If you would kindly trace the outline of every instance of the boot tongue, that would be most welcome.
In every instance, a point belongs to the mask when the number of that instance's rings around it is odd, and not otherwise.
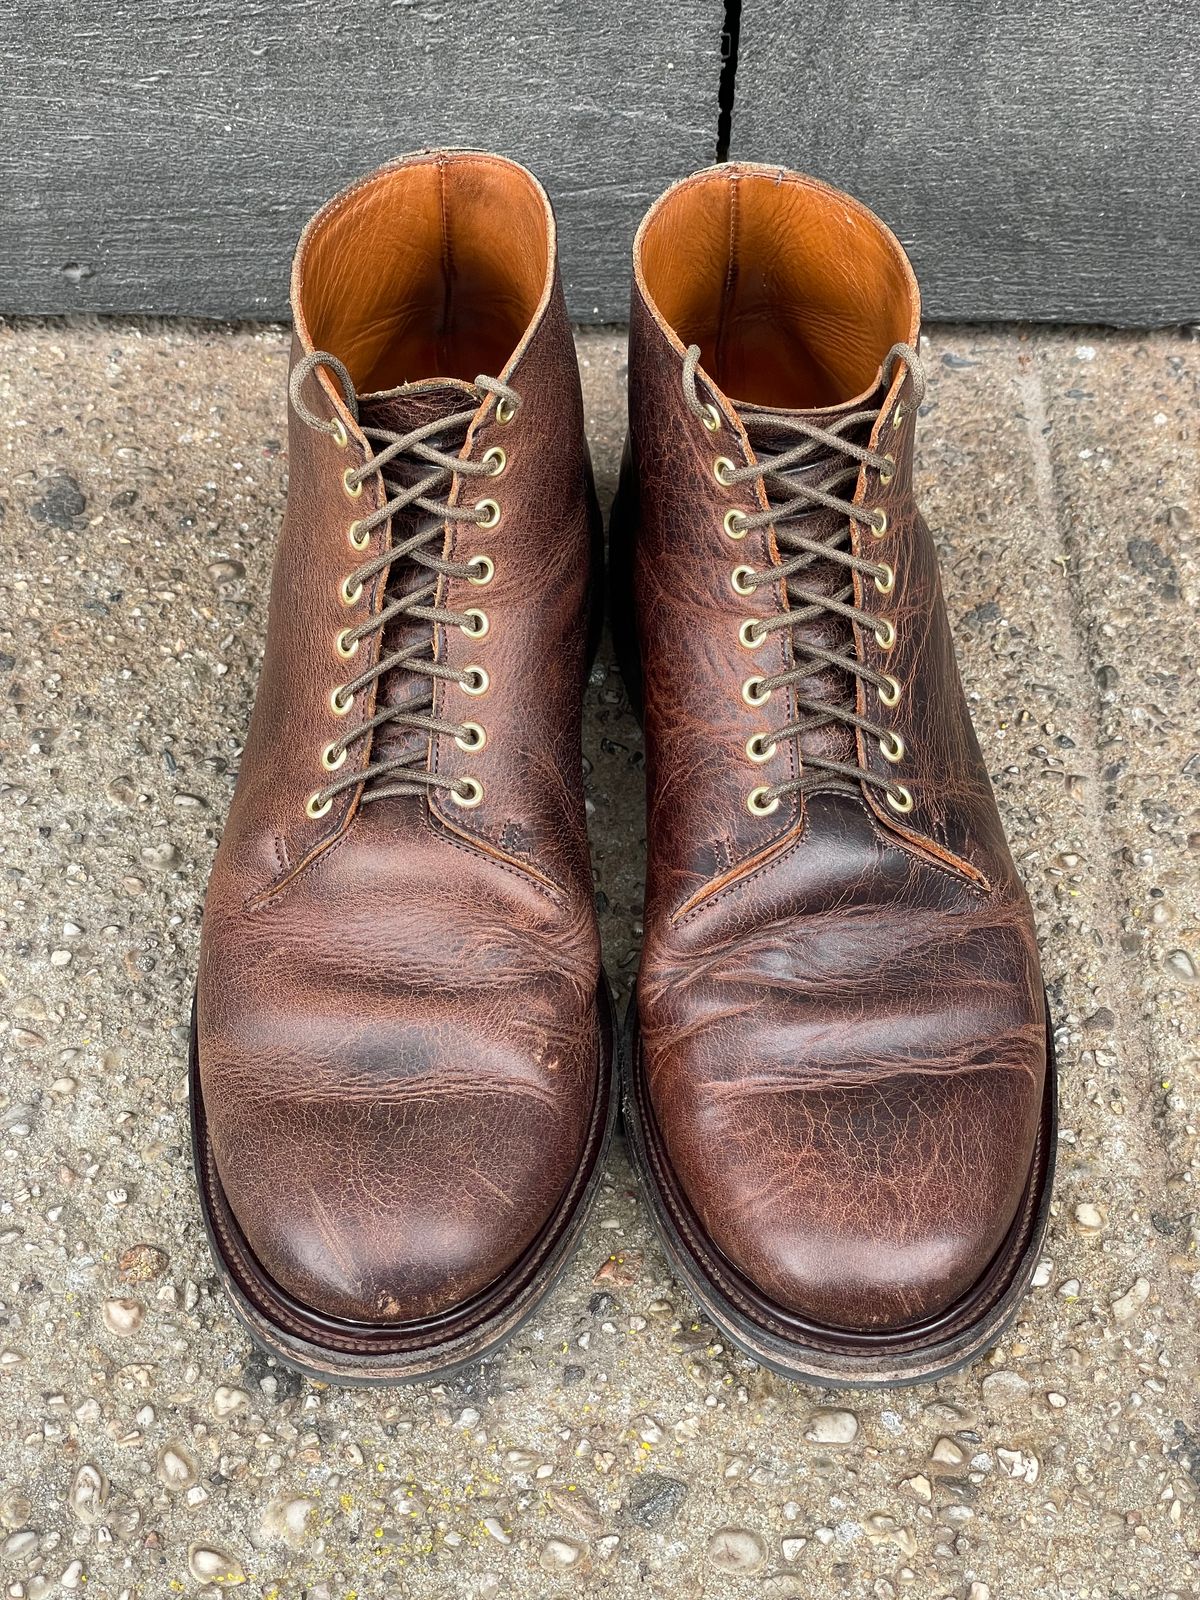
[[[406,385],[387,391],[358,396],[361,425],[400,434],[406,433],[439,417],[448,416],[477,406],[479,397],[473,386],[463,381],[434,379]]]
[[[813,410],[762,409],[751,406],[738,407],[760,461],[795,446],[799,436],[784,425],[798,419],[826,429],[851,412],[875,407],[880,397],[878,390],[837,406]],[[803,733],[799,741],[802,758],[815,756],[852,765],[857,763],[857,743],[854,728],[836,720]],[[831,651],[849,652],[853,644],[852,624],[830,611],[791,631],[797,665],[804,664],[803,643],[811,643]],[[805,678],[803,692],[807,698],[837,707],[856,707],[856,681],[852,673],[825,667]],[[777,535],[782,535],[780,557],[787,561],[786,538],[791,529],[819,543],[834,538],[847,522],[840,513],[817,506],[777,526]],[[797,585],[816,595],[836,596],[851,583],[850,570],[833,560],[816,559],[801,574]],[[857,465],[834,450],[819,448],[805,466],[787,475],[795,481],[818,485],[839,470]],[[864,422],[844,435],[854,444],[867,444],[872,424]],[[855,478],[848,475],[833,492],[847,501],[853,498]],[[781,486],[767,491],[772,502],[784,503],[787,497]],[[792,593],[789,598],[793,609],[801,609],[805,604]]]
[[[428,380],[388,391],[359,396],[359,425],[403,435],[432,421],[476,408],[479,397],[472,385],[456,380]],[[399,759],[423,764],[428,744],[427,734],[389,721],[374,732],[372,761]],[[385,675],[378,685],[376,708],[412,706],[428,702],[431,679],[399,668]],[[381,659],[413,644],[421,644],[428,655],[432,628],[428,622],[401,616],[388,623],[380,643]],[[411,560],[394,562],[389,570],[386,594],[389,601],[429,584],[429,571]],[[390,533],[393,547],[404,544],[429,515],[416,506],[394,516]],[[386,476],[396,483],[412,484],[424,475],[418,463],[400,458],[385,470]],[[466,428],[433,435],[430,442],[449,454],[458,454]],[[448,481],[434,491],[434,498],[443,499],[450,489]],[[383,449],[383,441],[371,441],[376,449]]]

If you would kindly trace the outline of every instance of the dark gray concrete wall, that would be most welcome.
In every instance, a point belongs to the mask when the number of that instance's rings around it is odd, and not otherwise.
[[[1031,318],[1141,325],[1200,319],[1200,6],[1193,0],[892,0],[879,7],[855,0],[744,0],[731,154],[800,167],[854,192],[888,219],[908,247],[921,280],[927,317],[976,320]]]
[[[631,236],[644,207],[673,179],[712,159],[717,138],[721,32],[738,5],[711,0],[239,0],[44,0],[0,10],[0,313],[118,312],[271,318],[285,313],[288,258],[305,217],[353,176],[406,149],[441,143],[492,148],[526,161],[546,183],[558,208],[570,309],[583,322],[625,318]],[[1200,319],[1200,4],[1195,0],[892,0],[882,9],[858,0],[743,0],[730,155],[813,170],[874,204],[911,248],[930,318],[1077,320],[1139,325]]]
[[[348,180],[392,156],[428,144],[493,149],[527,163],[547,185],[560,217],[564,273],[573,314],[582,320],[624,320],[628,307],[629,243],[641,213],[663,185],[714,156],[722,0],[470,0],[45,0],[0,8],[0,313],[49,313],[80,310],[261,317],[285,315],[290,253],[305,218]]]

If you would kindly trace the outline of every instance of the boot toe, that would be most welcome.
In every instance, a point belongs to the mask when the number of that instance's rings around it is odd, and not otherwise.
[[[310,1061],[304,1073],[279,1076],[306,1084],[304,1096],[258,1091],[252,1110],[208,1123],[222,1192],[258,1265],[278,1287],[308,1310],[333,1318],[383,1326],[446,1315],[485,1291],[517,1261],[549,1220],[577,1164],[583,1134],[545,1085],[539,1063],[498,1057],[494,1041],[473,1040],[451,1057],[471,1064],[455,1068],[425,1039],[425,1066],[414,1068],[411,1038],[398,1053],[408,1068],[380,1076],[376,1062],[319,1069]]]
[[[347,1121],[330,1114],[320,1143],[293,1151],[285,1173],[279,1170],[280,1138],[269,1140],[274,1171],[268,1199],[259,1192],[266,1178],[265,1164],[254,1170],[254,1156],[219,1162],[225,1194],[260,1265],[280,1288],[311,1311],[333,1318],[379,1325],[416,1321],[452,1310],[486,1288],[514,1260],[537,1227],[526,1206],[515,1206],[511,1194],[519,1192],[517,1171],[504,1171],[495,1159],[480,1151],[471,1177],[457,1192],[447,1177],[425,1187],[414,1179],[431,1173],[426,1143],[376,1115]],[[491,1199],[486,1220],[472,1200],[486,1189]]]
[[[939,1316],[979,1281],[1009,1231],[1024,1191],[1033,1136],[1027,1082],[1003,1068],[970,1075],[917,1071],[891,1076],[883,1084],[851,1083],[730,1098],[697,1115],[702,1137],[686,1141],[675,1166],[700,1222],[723,1255],[768,1300],[805,1320],[840,1330],[895,1332]]]

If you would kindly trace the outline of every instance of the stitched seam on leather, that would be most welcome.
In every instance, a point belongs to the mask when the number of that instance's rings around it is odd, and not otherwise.
[[[759,874],[772,868],[800,842],[804,835],[804,820],[802,814],[788,833],[777,838],[765,847],[765,860],[762,856],[740,864],[734,877],[717,887],[704,887],[690,895],[671,915],[670,920],[673,926],[680,926],[689,921],[708,906],[717,902]]]
[[[342,814],[331,829],[317,841],[290,877],[284,870],[263,890],[249,893],[244,903],[248,910],[268,901],[284,891],[296,877],[346,836],[361,807],[362,785],[346,791],[348,800]],[[549,290],[509,365],[514,369],[543,322],[557,278],[557,265],[551,275],[548,264]],[[380,573],[374,581],[372,592],[373,615],[379,615],[386,603],[387,573]],[[379,680],[374,680],[364,692],[368,696],[367,719],[375,712],[381,687]],[[375,629],[366,641],[367,650],[378,660],[383,647],[381,632]],[[370,738],[358,742],[362,754],[358,757],[360,770],[368,764],[375,739],[374,732]],[[369,492],[379,497],[371,510],[378,510],[388,496],[380,473],[377,492],[374,477]],[[468,454],[475,436],[477,424],[472,422],[461,454]],[[481,163],[505,171],[511,170],[508,163],[485,157]],[[380,527],[388,541],[392,541],[394,518]],[[451,529],[447,521],[444,555],[453,549]],[[456,476],[450,496],[450,504],[458,503],[459,482]],[[439,578],[438,604],[443,602],[446,579]],[[444,636],[444,625],[435,625],[435,643]],[[537,877],[522,869],[527,880],[539,887]],[[551,238],[548,242],[548,262],[554,259]],[[375,174],[357,187],[365,188],[375,181]],[[403,170],[408,163],[402,162],[387,171]],[[444,172],[445,162],[438,161],[439,172]],[[440,741],[435,741],[435,750],[440,748]],[[437,770],[435,756],[433,770]],[[559,886],[552,886],[561,894]]]
[[[352,801],[339,832],[319,842],[288,876],[247,897],[244,903],[244,910],[255,912],[278,900],[321,862],[345,845],[350,836],[350,823],[357,812],[357,805]],[[346,791],[353,797],[354,791]]]
[[[976,868],[966,871],[956,864],[959,859],[951,854],[947,859],[926,847],[934,843],[920,836],[907,834],[884,823],[871,804],[867,809],[867,819],[880,843],[888,848],[904,848],[927,868],[948,877],[955,883],[982,898],[988,898],[996,892],[996,887]]]
[[[861,785],[866,808],[874,822],[882,826],[885,835],[907,847],[918,858],[953,874],[988,895],[993,885],[979,867],[937,838],[929,824],[907,827],[886,811],[870,784]],[[870,445],[878,450],[884,418],[892,414],[895,403],[907,400],[907,415],[902,427],[905,454],[915,449],[915,424],[912,403],[913,385],[909,372],[898,373],[887,393],[871,432]],[[855,730],[859,762],[865,770],[875,770],[863,730]],[[865,462],[860,467],[853,498],[855,506],[865,506],[868,470]],[[925,540],[933,539],[915,504],[915,495],[911,485],[908,492],[914,506],[913,537],[918,539],[923,529]],[[852,551],[856,555],[863,555],[861,523],[851,520]],[[930,602],[933,607],[945,605],[938,566],[935,562],[935,590]],[[856,649],[866,659],[866,645],[861,624],[855,622]],[[853,576],[856,604],[860,605],[865,581],[857,570]],[[865,709],[865,687],[859,678],[856,692],[860,712]],[[920,822],[923,806],[919,799],[914,821]],[[899,444],[892,447],[901,454]]]
[[[446,179],[446,163],[440,155],[437,164],[439,184],[440,216],[441,223],[443,288],[440,324],[438,332],[439,356],[439,366],[444,368],[449,365],[445,358],[449,337],[453,298],[452,276],[454,263],[448,213]]]
[[[751,162],[728,163],[728,173],[732,179],[744,175],[768,175],[777,185],[782,183],[817,194],[856,216],[873,230],[885,227],[881,218],[861,201],[818,179],[775,165]],[[642,260],[643,243],[646,231],[659,211],[681,190],[712,181],[713,173],[711,167],[688,175],[676,181],[657,199],[643,217],[635,235],[633,250],[633,272],[635,285],[654,322],[680,356],[684,355],[684,347],[677,334],[664,320],[646,285]],[[920,291],[908,257],[901,247],[898,262],[912,298],[914,313],[914,337],[920,321]]]
[[[731,882],[711,891],[701,890],[684,902],[684,906],[671,914],[670,921],[673,926],[682,926],[760,874],[772,870],[783,863],[804,840],[803,820],[790,835],[780,840],[776,851],[765,860],[748,866]],[[880,844],[889,849],[905,848],[926,867],[947,877],[957,886],[984,898],[996,894],[996,888],[985,880],[981,883],[932,856],[914,847],[909,840],[881,827],[873,811],[867,807],[867,819]]]
[[[552,207],[543,185],[518,163],[506,161],[483,152],[464,150],[442,153],[448,166],[467,159],[471,164],[509,173],[520,171],[532,184],[543,205],[548,233],[548,261],[547,284],[531,323],[504,371],[513,370],[530,343],[533,333],[543,320],[560,277],[558,262],[557,226]],[[302,305],[297,304],[301,278],[301,257],[317,231],[315,224],[320,220],[323,227],[360,199],[363,191],[379,182],[382,173],[389,177],[408,168],[428,163],[423,152],[401,158],[363,177],[341,196],[337,197],[311,219],[302,232],[291,275],[289,290],[296,328],[303,331],[302,343],[309,338],[307,322]],[[328,380],[319,376],[322,389]]]
[[[437,839],[454,847],[470,851],[476,857],[485,860],[528,883],[555,905],[565,903],[568,897],[566,890],[551,879],[539,877],[516,861],[479,847],[446,831],[448,824],[437,831]],[[316,848],[289,877],[246,899],[243,907],[249,911],[256,911],[281,898],[285,892],[318,864],[346,844],[350,835],[348,822],[341,832]]]
[[[435,163],[441,167],[458,164],[465,159],[473,165],[486,166],[509,173],[520,169],[519,163],[505,161],[487,153],[467,150],[448,152],[441,152],[436,155],[417,152],[391,162],[361,178],[314,216],[313,222],[320,220],[322,227],[361,205],[364,192],[380,183],[381,178],[387,180],[408,169]]]
[[[567,888],[548,875],[537,870],[503,850],[501,846],[482,833],[477,834],[457,828],[449,818],[443,816],[431,801],[426,808],[426,822],[431,828],[436,821],[439,837],[484,859],[492,861],[526,880],[553,901],[567,899]],[[429,765],[432,772],[441,772],[442,737],[431,735]]]
[[[790,782],[798,779],[804,769],[799,737],[787,739],[785,752]],[[793,634],[791,628],[780,629],[781,670],[787,672],[796,666]],[[789,614],[792,608],[786,582],[781,580],[771,585],[775,615]],[[794,818],[793,828],[802,832],[806,821],[806,795],[801,791],[789,796]],[[773,521],[766,530],[767,556],[773,566],[779,563],[779,551],[775,525]],[[789,683],[785,689],[787,715],[790,720],[798,717],[798,686]],[[757,482],[757,493],[763,510],[772,509],[762,479]],[[752,456],[757,459],[747,437],[747,445]],[[784,840],[788,836],[786,831],[777,837]]]
[[[457,836],[449,831],[450,824],[443,823],[438,837],[451,846],[465,851],[494,865],[529,884],[553,904],[564,904],[568,897],[566,890],[553,880],[540,876],[514,859],[485,848],[465,836]]]
[[[500,838],[492,838],[480,828],[478,832],[473,829],[458,826],[449,818],[444,816],[431,797],[428,813],[429,820],[435,820],[446,837],[470,847],[485,858],[508,864],[537,887],[548,887],[555,896],[566,898],[567,887],[550,876],[533,868],[506,850],[501,842],[504,832],[515,824],[509,819],[500,831]],[[442,759],[444,736],[431,735],[429,765],[432,772],[439,773],[443,770]],[[439,640],[445,637],[446,631],[443,624],[438,631]],[[583,674],[581,670],[579,692],[583,689]],[[458,551],[452,543],[450,550],[452,556]]]
[[[791,822],[787,821],[787,810],[782,813],[768,842],[761,846],[757,856],[781,844],[795,830],[802,831],[805,823],[804,794],[792,792],[783,803],[791,813]],[[737,409],[726,397],[713,378],[705,373],[714,395],[722,402],[717,407],[724,412],[747,465],[756,464],[757,456]],[[786,672],[794,661],[789,632],[778,629],[778,643],[774,646],[779,656],[778,672]],[[791,610],[785,585],[776,583],[763,591],[764,600],[768,595],[776,616]],[[763,554],[767,563],[777,564],[778,552],[774,524],[772,522],[762,533]],[[785,757],[791,779],[798,777],[801,769],[798,740],[786,741]],[[755,492],[761,511],[772,510],[761,478],[755,485]],[[789,716],[796,715],[795,690],[789,685],[785,691]],[[738,859],[742,862],[758,859],[755,854],[743,855]],[[729,871],[734,867],[732,851]],[[705,895],[701,889],[696,895]]]
[[[362,783],[345,791],[346,800],[336,820],[318,837],[293,871],[285,835],[282,841],[287,860],[284,868],[264,889],[248,893],[244,902],[248,909],[280,893],[301,873],[344,837],[361,808]],[[372,614],[377,616],[384,606],[387,577],[382,572],[374,581],[372,592]],[[360,772],[368,765],[375,737],[373,732],[369,738],[355,741],[359,748],[356,758]],[[363,692],[367,697],[367,720],[374,714],[378,702],[379,682],[375,679]],[[382,636],[376,628],[365,640],[366,652],[377,660],[382,649]],[[389,543],[392,537],[393,518],[380,526]],[[377,503],[371,509],[379,509],[384,499],[383,485],[380,477]],[[373,479],[369,494],[374,498],[377,492]]]
[[[538,873],[505,851],[480,830],[477,834],[467,828],[460,829],[430,803],[426,819],[436,819],[446,837],[486,859],[504,865],[552,899],[564,900],[569,896],[566,888],[547,875]],[[513,379],[537,335],[546,324],[560,282],[553,214],[548,217],[548,282],[542,300],[504,371]],[[477,444],[490,437],[492,418],[481,419],[478,415],[471,423],[460,456],[468,456]],[[460,539],[456,522],[447,521],[443,553],[451,560],[458,554]],[[430,771],[440,773],[443,736],[430,735],[428,761]],[[447,631],[445,623],[435,626],[435,659],[442,659]],[[434,690],[435,713],[443,705],[445,692],[442,680],[436,680]],[[450,580],[443,577],[439,579],[438,604],[445,603]],[[449,504],[458,504],[461,481],[456,475],[449,497]],[[521,439],[519,412],[513,423],[516,439]],[[581,672],[579,692],[583,690],[585,675]],[[505,163],[491,162],[502,167]]]
[[[361,785],[356,789],[346,789],[347,801],[333,831],[319,838],[292,870],[289,856],[287,871],[274,879],[263,889],[248,892],[243,903],[246,909],[252,909],[284,892],[330,851],[340,846],[348,836],[351,825],[360,810]],[[286,853],[286,837],[283,846]]]
[[[728,309],[731,305],[733,292],[737,277],[736,251],[739,214],[738,209],[738,176],[735,172],[730,174],[729,191],[729,220],[726,270],[723,297],[721,303],[714,346],[714,364],[717,371],[721,371],[723,366],[722,355],[727,332]]]
[[[977,868],[951,851],[939,851],[937,841],[922,835],[911,834],[897,828],[893,835],[893,842],[897,843],[931,867],[947,873],[964,882],[978,893],[986,897],[993,892],[993,886],[988,878]]]

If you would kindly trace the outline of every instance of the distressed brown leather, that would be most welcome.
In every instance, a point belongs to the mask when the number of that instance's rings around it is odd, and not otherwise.
[[[361,783],[338,795],[326,816],[308,817],[305,803],[326,781],[321,751],[345,732],[330,696],[348,677],[336,635],[385,603],[381,578],[348,611],[338,588],[364,557],[349,547],[349,526],[387,498],[377,474],[352,502],[342,479],[370,450],[329,369],[308,376],[302,398],[319,418],[343,423],[346,446],[289,415],[289,496],[275,564],[261,680],[231,810],[207,892],[198,987],[198,1057],[205,1115],[222,1191],[260,1267],[288,1296],[326,1316],[388,1326],[446,1313],[496,1282],[547,1225],[576,1170],[597,1090],[599,947],[585,829],[579,730],[596,510],[583,428],[578,369],[557,268],[554,220],[542,188],[514,163],[464,152],[424,152],[383,169],[334,199],[304,230],[293,269],[294,359],[326,349],[350,368],[364,419],[399,432],[458,409],[478,372],[504,380],[523,402],[507,424],[485,394],[460,454],[475,457],[501,443],[508,461],[501,477],[457,480],[453,494],[496,499],[502,518],[490,529],[447,523],[446,559],[490,555],[496,572],[485,590],[443,577],[439,603],[453,610],[484,604],[491,624],[484,639],[430,623],[440,661],[485,666],[491,687],[469,700],[454,682],[437,683],[435,713],[485,726],[486,747],[467,753],[445,734],[419,738],[416,754],[443,774],[480,779],[483,802],[464,810],[443,790],[364,801]],[[348,760],[363,769],[388,739],[412,739],[391,726],[350,746]],[[379,634],[364,637],[353,671],[379,656]],[[352,715],[365,720],[376,706],[367,690]],[[372,536],[372,552],[398,533],[386,524]],[[380,695],[402,692],[386,677]]]
[[[900,363],[887,384],[882,367],[891,345],[919,340],[919,291],[899,242],[865,207],[817,182],[780,169],[733,165],[702,172],[675,186],[646,216],[635,245],[629,378],[630,442],[614,524],[615,562],[630,572],[643,686],[648,780],[648,867],[645,939],[637,993],[640,1046],[653,1120],[685,1199],[716,1250],[771,1303],[833,1330],[899,1330],[935,1316],[972,1289],[1003,1242],[1026,1192],[1043,1101],[1047,1024],[1031,910],[1011,860],[956,668],[933,543],[912,497],[913,375]],[[900,703],[888,711],[858,679],[857,708],[904,738],[904,759],[894,767],[861,731],[834,725],[786,742],[765,765],[747,759],[748,737],[793,720],[790,688],[757,710],[740,693],[748,675],[785,671],[794,658],[790,632],[774,631],[755,649],[739,644],[739,624],[789,605],[783,582],[743,598],[730,585],[735,562],[766,571],[780,559],[771,527],[733,543],[722,528],[731,505],[753,514],[769,506],[760,481],[726,488],[714,479],[714,456],[754,460],[741,418],[748,406],[827,421],[856,407],[882,407],[869,442],[897,462],[888,483],[865,465],[843,495],[888,516],[883,540],[854,523],[854,553],[893,564],[895,590],[884,598],[857,573],[854,602],[892,620],[897,638],[890,652],[854,623],[855,649],[901,682]],[[816,784],[760,817],[746,809],[751,788],[794,778],[818,752],[859,763],[907,786],[915,804],[899,816],[872,785]],[[720,431],[710,433],[685,404],[681,378],[685,348],[700,345],[699,395],[720,411]],[[829,644],[850,625],[835,617],[809,626]],[[843,673],[823,674],[826,694],[846,693]]]

